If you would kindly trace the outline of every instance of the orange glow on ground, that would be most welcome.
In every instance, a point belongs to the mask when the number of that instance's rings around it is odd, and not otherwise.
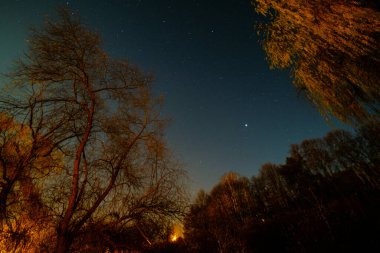
[[[171,242],[175,242],[181,237],[183,237],[183,228],[181,224],[176,224],[173,226],[172,233],[173,234],[171,234],[169,239]]]
[[[170,241],[173,242],[177,241],[178,237],[176,234],[174,234],[170,236]]]

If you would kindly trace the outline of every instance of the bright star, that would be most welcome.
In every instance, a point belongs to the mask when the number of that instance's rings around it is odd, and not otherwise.
[[[243,125],[246,127],[248,127],[248,124],[246,123]]]

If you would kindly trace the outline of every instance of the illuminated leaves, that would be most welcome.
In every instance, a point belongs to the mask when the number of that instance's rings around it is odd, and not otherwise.
[[[371,8],[360,2],[340,0],[322,0],[304,1],[292,0],[288,1],[282,0],[255,0],[254,4],[257,12],[270,18],[270,22],[259,26],[264,35],[263,44],[270,66],[274,68],[290,68],[293,76],[295,86],[306,94],[318,107],[323,115],[328,117],[332,115],[344,121],[354,123],[370,120],[378,120],[380,107],[380,79],[379,75],[380,61],[378,42],[380,31],[380,14],[375,8]]]
[[[0,155],[3,162],[0,166],[0,175],[4,177],[9,177],[13,178],[15,174],[22,173],[20,174],[28,173],[29,176],[43,175],[50,172],[61,168],[62,161],[63,157],[62,153],[52,149],[52,145],[49,140],[48,140],[42,136],[33,136],[32,131],[27,125],[18,123],[11,117],[5,113],[0,113],[0,144],[1,150]],[[6,169],[7,171],[7,175],[3,174]]]
[[[54,171],[61,171],[63,156],[58,150],[53,150],[50,142],[44,137],[40,135],[34,135],[32,129],[27,125],[16,122],[12,117],[5,113],[0,113],[0,209],[0,227],[2,228],[0,234],[0,250],[19,252],[32,252],[37,249],[39,244],[48,239],[52,232],[51,228],[47,228],[47,217],[42,202],[40,194],[41,188],[45,181],[47,175]]]

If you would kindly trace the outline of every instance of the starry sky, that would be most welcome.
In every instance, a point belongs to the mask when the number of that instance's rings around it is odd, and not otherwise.
[[[320,137],[335,128],[348,127],[336,122],[327,124],[314,107],[292,87],[289,71],[270,70],[254,28],[255,23],[261,20],[254,12],[249,0],[82,0],[62,1],[58,0],[0,0],[0,60],[0,72],[6,72],[14,59],[21,55],[26,48],[26,39],[30,26],[39,26],[46,16],[54,17],[56,7],[60,5],[68,6],[79,13],[84,23],[102,35],[104,48],[114,58],[126,58],[146,72],[155,74],[154,93],[164,95],[165,101],[163,115],[172,119],[171,123],[166,132],[167,143],[188,171],[190,180],[189,189],[194,192],[201,188],[208,190],[217,183],[220,177],[228,171],[235,171],[242,175],[250,177],[257,173],[261,165],[267,162],[278,163],[284,162],[291,144],[310,138]]]

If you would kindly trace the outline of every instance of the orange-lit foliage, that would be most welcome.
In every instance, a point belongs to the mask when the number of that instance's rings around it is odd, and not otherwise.
[[[62,159],[62,155],[58,152],[52,150],[49,142],[41,136],[36,136],[27,125],[18,123],[11,117],[4,113],[0,113],[0,207],[0,251],[13,252],[38,252],[39,247],[52,231],[47,225],[46,212],[43,206],[39,191],[44,178],[46,175],[60,167]],[[37,178],[40,184],[35,183]]]
[[[263,34],[263,45],[272,68],[291,68],[295,86],[306,94],[319,108],[322,114],[326,116],[332,115],[344,121],[354,123],[375,118],[379,120],[380,86],[379,70],[380,66],[379,38],[380,32],[380,13],[375,3],[370,6],[370,1],[332,0],[255,0],[253,3],[258,13],[270,18],[270,23],[259,25],[259,29]]]
[[[52,170],[56,170],[60,165],[62,160],[62,154],[56,150],[52,149],[52,144],[43,136],[34,136],[28,125],[18,123],[10,116],[4,113],[0,112],[0,134],[1,156],[3,161],[0,165],[0,175],[11,178],[17,177],[21,171],[17,171],[18,167],[24,173],[29,175],[34,174],[44,175]],[[4,174],[6,167],[8,174]]]

